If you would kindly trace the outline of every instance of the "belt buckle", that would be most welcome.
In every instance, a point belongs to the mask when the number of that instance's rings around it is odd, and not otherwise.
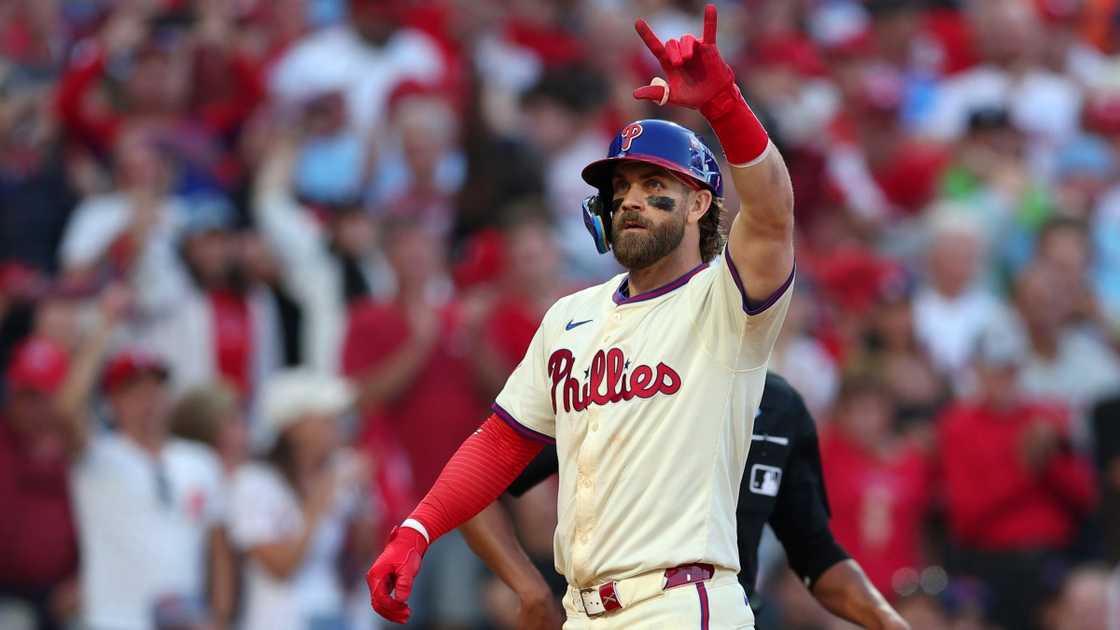
[[[666,570],[664,574],[664,581],[663,590],[668,590],[682,586],[711,579],[714,575],[714,567],[709,564],[690,564],[671,568]]]
[[[596,587],[584,588],[578,591],[583,610],[590,617],[596,617],[623,607],[618,597],[615,587],[616,583],[612,581]]]

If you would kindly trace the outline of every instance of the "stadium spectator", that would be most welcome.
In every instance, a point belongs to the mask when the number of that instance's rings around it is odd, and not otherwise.
[[[1003,267],[1020,267],[1029,259],[1034,234],[1051,211],[1049,193],[1044,184],[1031,178],[1027,137],[1012,121],[1005,106],[978,107],[968,114],[966,133],[957,141],[952,153],[953,159],[943,173],[939,185],[941,196],[962,205],[959,211],[967,212],[978,224],[986,243],[991,245],[984,260],[991,268],[984,280],[993,285],[994,275],[1004,271]]]
[[[567,268],[575,272],[575,281],[602,280],[619,270],[612,257],[598,255],[592,243],[586,237],[586,230],[578,210],[589,189],[580,176],[583,166],[602,157],[605,146],[610,143],[599,118],[602,108],[602,78],[580,67],[547,70],[522,96],[522,109],[526,118],[525,131],[544,163],[546,199],[555,220],[562,244]]]
[[[393,134],[377,149],[378,155],[370,202],[383,217],[416,217],[441,240],[449,237],[455,221],[453,201],[463,183],[465,172],[464,156],[459,148],[459,131],[456,113],[448,99],[421,86],[405,84],[395,92],[390,104]]]
[[[60,246],[59,255],[64,275],[81,279],[105,275],[125,278],[135,291],[136,305],[143,314],[141,326],[167,316],[178,306],[187,285],[187,278],[175,249],[178,237],[188,211],[182,198],[171,193],[173,166],[170,154],[146,131],[134,128],[122,132],[114,145],[115,189],[111,192],[86,197],[75,209]]]
[[[65,419],[56,402],[68,374],[69,358],[67,350],[47,340],[31,338],[18,348],[6,372],[7,387],[0,422],[0,510],[5,516],[0,521],[0,609],[11,607],[13,601],[22,602],[36,620],[36,627],[48,629],[62,628],[77,607],[76,575],[78,559],[77,539],[70,501],[67,452],[69,447],[63,425]]]
[[[539,203],[527,201],[518,204],[511,211],[497,244],[500,249],[500,268],[487,309],[482,342],[471,356],[488,398],[497,394],[505,380],[521,360],[546,310],[557,299],[570,290],[562,278],[562,261],[557,235],[548,220],[548,213]]]
[[[949,531],[960,556],[958,569],[982,579],[993,591],[992,621],[1009,628],[1039,628],[1035,607],[1043,599],[1045,574],[1073,543],[1083,520],[1096,503],[1096,489],[1089,464],[1073,451],[1068,431],[1068,412],[1060,407],[1030,400],[1021,391],[1017,383],[1026,355],[1026,343],[1012,318],[993,323],[978,339],[973,361],[978,380],[975,395],[952,405],[939,420],[940,470],[944,473]]]
[[[396,274],[397,294],[392,301],[370,301],[353,305],[344,349],[343,370],[356,384],[359,403],[368,423],[378,423],[392,428],[409,457],[418,493],[426,493],[455,449],[477,428],[486,415],[486,404],[468,358],[481,333],[483,311],[470,303],[451,299],[446,284],[443,256],[435,238],[417,222],[397,222],[385,226],[386,255]],[[470,626],[480,618],[478,573],[481,564],[457,533],[429,549],[425,559],[434,569],[419,578],[412,600],[423,622]]]
[[[1059,402],[1073,413],[1071,430],[1076,441],[1083,446],[1090,443],[1092,438],[1086,415],[1095,404],[1107,396],[1120,392],[1120,358],[1091,325],[1071,322],[1070,315],[1077,304],[1065,294],[1072,289],[1066,276],[1056,271],[1054,266],[1040,262],[1024,271],[1017,280],[1015,290],[1016,306],[1024,324],[1029,341],[1029,348],[1019,375],[1020,385],[1024,393],[1035,397]]]
[[[968,3],[965,11],[981,55],[980,64],[946,79],[935,95],[934,103],[921,128],[923,132],[950,141],[963,135],[970,112],[983,107],[1007,107],[1014,124],[1035,138],[1040,147],[1055,148],[1076,132],[1082,99],[1081,90],[1075,81],[1065,75],[1053,72],[1043,65],[1045,44],[1040,17],[1031,2],[1023,0],[994,0],[989,2]]]
[[[0,261],[19,261],[36,269],[53,273],[57,271],[55,253],[78,194],[71,180],[78,169],[76,159],[67,164],[57,123],[52,119],[49,105],[51,83],[43,81],[35,81],[0,62],[0,186]]]
[[[1095,294],[1091,286],[1090,270],[1092,266],[1093,251],[1086,224],[1079,219],[1055,216],[1042,225],[1037,236],[1036,255],[1039,262],[1049,268],[1057,281],[1061,301],[1065,304],[1063,324],[1099,333],[1107,331],[1107,323],[1103,317]]]
[[[903,273],[898,273],[882,285],[868,336],[869,360],[872,365],[876,365],[883,376],[884,385],[896,401],[896,428],[917,437],[924,442],[932,440],[932,425],[940,409],[952,396],[945,379],[938,375],[924,349],[915,337],[912,299],[915,288],[912,281]]]
[[[220,459],[223,471],[227,478],[232,476],[247,459],[249,452],[248,431],[240,408],[238,394],[235,388],[224,381],[193,388],[184,393],[175,404],[170,415],[170,430],[176,437],[201,443],[213,449]]]
[[[214,603],[231,601],[223,592],[234,585],[224,531],[226,496],[220,464],[209,448],[168,436],[168,369],[157,357],[126,349],[111,358],[101,378],[116,429],[107,433],[97,432],[84,412],[88,404],[73,404],[70,429],[75,448],[72,480],[81,551],[82,623],[91,628],[144,629],[153,627],[157,605],[168,596],[204,601],[209,583]],[[87,347],[80,358],[87,386],[94,382],[97,349]],[[210,610],[219,622],[229,618],[230,610]]]
[[[188,199],[189,206],[175,245],[178,258],[189,277],[186,287],[169,312],[151,324],[143,339],[147,349],[160,355],[169,366],[176,393],[220,379],[230,382],[248,409],[253,410],[257,391],[264,378],[283,364],[283,322],[276,294],[252,272],[246,257],[254,251],[242,236],[233,230],[234,214],[229,202],[221,196],[197,194]]]
[[[266,384],[262,396],[263,413],[272,441],[264,461],[245,464],[235,475],[231,488],[230,532],[235,545],[248,556],[242,629],[251,630],[336,630],[347,627],[347,601],[351,583],[341,580],[338,573],[341,560],[351,556],[356,562],[369,561],[373,531],[368,463],[341,445],[341,417],[351,406],[352,396],[348,383],[339,378],[300,368],[275,373]]]
[[[400,82],[410,79],[422,82],[436,83],[444,78],[443,59],[435,42],[424,33],[399,24],[404,3],[393,0],[348,0],[349,22],[311,33],[295,44],[277,61],[269,80],[273,97],[288,105],[300,105],[310,97],[333,92],[344,94],[348,127],[361,137],[384,124],[387,100],[393,88]]]
[[[912,445],[898,439],[892,429],[894,402],[884,391],[880,379],[873,376],[851,375],[842,384],[833,420],[821,438],[821,458],[833,517],[831,524],[837,540],[861,565],[874,585],[886,596],[893,599],[901,588],[905,574],[919,571],[924,565],[919,527],[930,505],[932,494],[930,461]]]
[[[346,310],[350,302],[391,292],[394,280],[383,259],[377,236],[377,227],[371,217],[352,204],[325,210],[321,219],[310,208],[299,203],[292,192],[292,177],[299,134],[280,127],[278,122],[269,131],[275,136],[266,151],[267,157],[258,174],[252,201],[254,221],[270,248],[279,259],[283,286],[295,301],[301,313],[300,354],[306,364],[322,371],[337,371],[346,325]]]
[[[935,213],[930,219],[931,241],[927,251],[927,282],[916,294],[913,301],[914,329],[919,340],[928,351],[938,371],[949,378],[960,379],[978,335],[998,313],[1001,306],[993,295],[978,285],[986,245],[979,224],[957,205],[947,205],[931,210]]]

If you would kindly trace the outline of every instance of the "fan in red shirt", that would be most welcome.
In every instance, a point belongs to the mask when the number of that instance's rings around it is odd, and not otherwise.
[[[398,443],[407,455],[414,479],[414,490],[420,497],[431,487],[446,462],[486,416],[486,404],[470,361],[480,336],[481,311],[468,302],[446,299],[449,288],[443,281],[442,242],[414,219],[395,219],[384,226],[385,254],[397,280],[397,291],[394,299],[353,304],[342,357],[344,372],[354,381],[365,423],[366,445],[373,454],[391,452]],[[457,535],[430,548],[425,560],[435,566],[420,577],[416,586],[422,622],[445,626],[472,626],[480,618],[479,562]],[[414,504],[399,482],[381,495],[388,512],[382,522],[395,523]],[[400,471],[393,461],[377,463],[392,465],[395,469],[378,471],[378,479],[400,481]],[[439,576],[459,575],[452,585]]]
[[[856,376],[848,378],[842,387],[833,423],[822,435],[821,454],[827,491],[832,508],[831,525],[837,540],[861,565],[874,585],[889,598],[896,592],[895,585],[924,566],[921,547],[921,522],[931,503],[931,470],[926,457],[915,445],[902,441],[893,434],[891,427],[894,414],[894,402],[886,393],[886,387],[872,376]]]
[[[481,323],[482,338],[476,352],[472,353],[472,364],[488,394],[496,395],[509,375],[522,359],[549,306],[562,296],[575,290],[562,279],[562,258],[553,228],[548,223],[545,209],[529,201],[511,208],[510,215],[493,245],[500,248],[497,272],[491,286],[475,291],[493,294],[486,306],[486,314]]]
[[[429,489],[452,452],[477,428],[487,408],[469,366],[473,329],[462,303],[439,297],[442,257],[439,241],[418,224],[401,218],[385,228],[386,254],[397,280],[397,294],[393,300],[360,302],[352,307],[343,353],[343,369],[357,384],[361,409],[388,422],[410,456],[418,491]]]
[[[961,549],[962,569],[984,580],[993,589],[993,621],[1007,628],[1034,628],[1034,609],[1045,594],[1045,571],[1061,560],[1062,552],[1073,543],[1084,518],[1095,505],[1095,487],[1090,465],[1070,447],[1067,409],[1026,399],[1017,388],[1018,367],[1026,357],[1025,341],[1012,320],[983,332],[974,359],[978,390],[973,398],[950,407],[939,421],[941,469],[944,476],[950,532]]]
[[[6,372],[7,391],[0,419],[0,515],[0,598],[10,597],[27,602],[35,611],[41,628],[56,628],[55,610],[63,601],[67,583],[76,573],[78,554],[68,486],[68,449],[60,428],[63,420],[54,405],[54,398],[67,376],[69,359],[64,349],[45,339],[32,339],[20,346]]]

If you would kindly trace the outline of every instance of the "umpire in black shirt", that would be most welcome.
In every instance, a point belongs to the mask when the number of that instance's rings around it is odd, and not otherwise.
[[[737,507],[737,529],[741,569],[739,579],[747,593],[753,594],[758,568],[757,550],[765,523],[769,523],[786,550],[789,565],[827,611],[866,628],[902,630],[909,627],[870,583],[861,569],[835,541],[827,523],[830,515],[823,478],[815,424],[799,393],[783,377],[768,372],[754,428]],[[460,528],[471,547],[522,600],[518,629],[559,629],[561,616],[545,580],[522,549],[503,510],[495,503]],[[508,488],[509,493],[517,497],[559,471],[555,447],[547,447]]]

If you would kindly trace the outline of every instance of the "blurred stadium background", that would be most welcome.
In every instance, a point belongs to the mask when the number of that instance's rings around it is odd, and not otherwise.
[[[478,423],[554,298],[620,272],[611,256],[598,256],[577,211],[588,190],[578,174],[626,120],[666,116],[716,139],[692,111],[650,109],[629,96],[658,70],[631,29],[642,15],[664,39],[698,29],[702,2],[680,0],[4,0],[0,3],[0,513],[0,626],[7,628],[355,629],[377,627],[360,578],[388,531],[424,493],[453,449]],[[1120,3],[1116,0],[724,0],[719,4],[721,49],[790,165],[796,194],[799,279],[795,301],[770,365],[801,390],[818,422],[836,535],[917,629],[1120,629],[1120,294]],[[420,628],[512,628],[517,601],[452,537],[425,566],[415,604]],[[810,630],[846,627],[824,615],[784,566],[780,546],[769,540],[757,594],[759,627]],[[554,483],[508,504],[534,561],[551,576]],[[150,501],[121,489],[152,486]]]

